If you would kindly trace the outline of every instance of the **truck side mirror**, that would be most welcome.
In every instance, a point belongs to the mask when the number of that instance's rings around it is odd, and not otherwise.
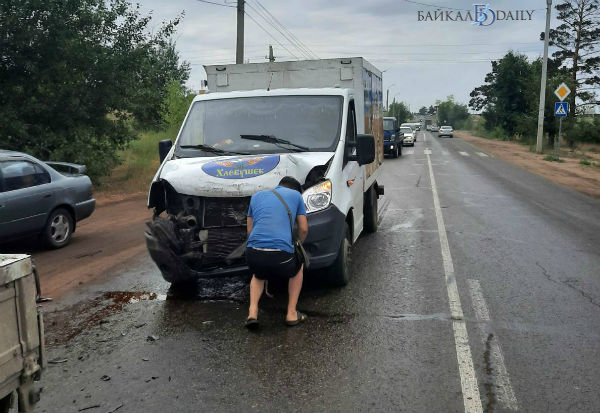
[[[171,140],[162,140],[158,142],[159,156],[160,162],[162,165],[162,163],[170,151],[173,144]]]
[[[356,141],[357,155],[351,156],[347,160],[353,160],[358,162],[360,166],[372,163],[375,159],[375,140],[373,135],[366,135],[360,134],[356,136]]]

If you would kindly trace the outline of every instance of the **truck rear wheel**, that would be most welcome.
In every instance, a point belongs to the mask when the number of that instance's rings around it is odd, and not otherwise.
[[[364,213],[364,226],[365,232],[369,233],[373,233],[377,231],[378,223],[378,196],[373,185],[367,192],[365,196]]]
[[[329,275],[328,280],[330,285],[336,287],[341,287],[347,285],[349,280],[350,270],[351,237],[350,229],[347,223],[345,225],[345,235],[341,241],[336,260],[329,269]]]

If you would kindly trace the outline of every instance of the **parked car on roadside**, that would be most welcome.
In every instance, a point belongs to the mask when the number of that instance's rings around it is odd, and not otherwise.
[[[446,136],[452,138],[453,136],[453,130],[451,126],[441,126],[439,129],[438,133],[438,137],[441,137]]]
[[[430,130],[432,131],[430,132],[437,132],[439,131],[439,127],[436,125],[432,125]]]
[[[405,146],[414,146],[416,139],[415,140],[415,135],[416,133],[409,127],[405,126],[401,126],[399,132],[401,135],[402,133],[404,137],[403,144]]]
[[[95,200],[92,196],[92,182],[85,174],[85,166],[60,162],[43,162],[26,154],[13,151],[0,150],[0,243],[18,238],[37,234],[48,247],[61,248],[69,243],[75,230],[78,222],[90,216],[95,208]]]

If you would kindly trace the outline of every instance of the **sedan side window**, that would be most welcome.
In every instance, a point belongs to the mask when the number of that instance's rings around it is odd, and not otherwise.
[[[50,175],[38,165],[28,161],[20,160],[16,160],[14,161],[6,161],[0,162],[0,167],[2,172],[3,182],[3,188],[4,192],[26,188],[48,183],[50,182]]]

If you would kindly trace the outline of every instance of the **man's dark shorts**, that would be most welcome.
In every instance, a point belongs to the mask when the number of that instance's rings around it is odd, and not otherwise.
[[[249,247],[246,250],[246,260],[249,267],[252,272],[257,278],[262,280],[283,279],[288,279],[296,276],[300,268],[294,254],[279,250],[273,251],[262,250]]]

